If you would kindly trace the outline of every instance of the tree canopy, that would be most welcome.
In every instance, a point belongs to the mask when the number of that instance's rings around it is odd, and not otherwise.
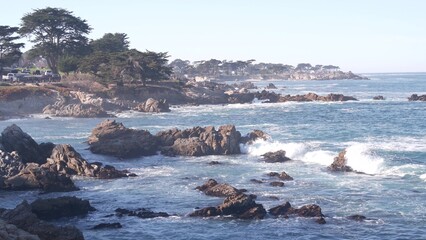
[[[16,35],[17,32],[19,28],[17,27],[4,26],[0,26],[0,73],[2,72],[3,68],[3,67],[12,65],[13,63],[17,62],[22,54],[23,53],[19,50],[24,46],[24,43],[16,43],[15,41],[20,38],[20,37]]]
[[[92,51],[97,52],[114,53],[112,52],[123,52],[129,50],[129,43],[127,34],[123,33],[106,33],[102,38],[95,40],[91,41],[90,46],[92,50]]]
[[[28,39],[36,45],[32,49],[34,53],[45,57],[49,66],[54,73],[58,73],[58,64],[62,56],[69,55],[74,55],[82,51],[88,45],[88,40],[86,36],[90,31],[91,29],[84,19],[83,20],[78,17],[73,16],[72,12],[59,8],[53,8],[49,7],[44,9],[36,9],[34,12],[26,14],[22,19],[21,26],[19,33],[30,38]]]

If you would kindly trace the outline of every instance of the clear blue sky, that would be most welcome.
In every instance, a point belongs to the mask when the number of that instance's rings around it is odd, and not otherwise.
[[[0,0],[2,8],[0,25],[18,26],[23,15],[30,12],[34,9],[48,7],[59,7],[72,11],[74,15],[86,20],[93,29],[88,38],[94,39],[102,37],[104,33],[113,33],[118,32],[128,34],[132,47],[141,50],[168,51],[172,59],[179,58],[193,61],[214,58],[221,60],[242,60],[255,59],[259,62],[269,62],[295,64],[303,62],[314,64],[328,64],[339,65],[344,70],[351,70],[358,73],[369,72],[426,72],[426,1],[420,0],[263,0],[140,0],[129,1],[105,0],[100,1],[90,0],[40,0],[22,1]]]

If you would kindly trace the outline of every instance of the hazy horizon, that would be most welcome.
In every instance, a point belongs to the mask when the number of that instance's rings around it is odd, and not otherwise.
[[[7,1],[8,11],[3,11],[2,25],[19,26],[22,17],[36,9],[48,7],[63,8],[73,12],[75,16],[85,19],[93,29],[88,38],[95,39],[102,37],[106,33],[126,33],[129,37],[130,47],[145,50],[168,52],[171,60],[178,58],[192,61],[213,59],[224,60],[243,60],[254,59],[259,62],[292,64],[305,63],[341,66],[341,70],[359,73],[426,72],[426,33],[423,29],[426,22],[426,16],[423,12],[426,7],[426,2],[418,0],[407,2],[399,0],[388,1],[380,0],[372,1],[316,1],[312,0],[290,1],[269,0],[265,1],[220,0],[212,2],[192,0],[176,1],[167,0],[147,1],[138,1],[131,4],[109,0],[98,2],[76,0],[72,1],[39,0],[32,2]],[[27,43],[26,50],[31,46]]]

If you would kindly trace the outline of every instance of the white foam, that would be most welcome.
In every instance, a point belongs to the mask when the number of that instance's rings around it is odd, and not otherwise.
[[[420,179],[421,179],[425,181],[426,181],[426,172],[424,175],[423,173],[420,177]]]
[[[374,154],[368,144],[360,143],[356,143],[346,148],[347,165],[353,168],[354,170],[363,172],[369,174],[379,174],[383,168],[384,159]]]
[[[416,151],[422,152],[426,151],[426,137],[391,137],[393,138],[385,139],[374,139],[370,140],[375,149],[378,149],[388,151],[393,151],[414,152],[418,152]]]
[[[320,164],[326,166],[327,166],[331,165],[336,155],[336,153],[329,151],[319,150],[315,150],[317,151],[308,152],[305,154],[301,160],[305,162]]]
[[[286,156],[292,159],[301,159],[308,149],[307,145],[303,143],[283,143],[276,141],[272,141],[259,140],[250,145],[241,145],[241,149],[243,153],[247,153],[256,156],[260,156],[268,152],[273,152],[277,151],[282,150],[286,151]]]

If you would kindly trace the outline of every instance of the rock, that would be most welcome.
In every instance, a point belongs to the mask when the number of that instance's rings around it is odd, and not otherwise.
[[[69,197],[65,196],[63,197],[44,199],[38,199],[31,203],[31,208],[33,213],[36,214],[39,219],[46,220],[52,220],[64,217],[71,217],[85,215],[92,211],[97,210],[91,206],[88,200],[83,200],[76,197]]]
[[[351,220],[358,221],[363,221],[367,219],[365,216],[356,214],[354,215],[348,216],[347,218]]]
[[[18,153],[14,151],[10,153],[0,150],[0,177],[8,178],[16,175],[25,168],[25,164],[23,163],[21,158],[18,154]]]
[[[233,104],[239,103],[240,104],[246,103],[250,103],[254,100],[255,96],[255,94],[254,93],[246,92],[233,92],[230,94],[228,94],[228,103]]]
[[[288,202],[287,202],[283,204],[272,208],[268,210],[269,214],[273,215],[274,216],[287,216],[287,215],[292,213],[293,209],[290,203]]]
[[[89,137],[88,142],[90,151],[97,154],[102,154],[115,156],[121,158],[129,158],[152,155],[155,155],[157,150],[157,138],[149,133],[148,131],[142,130],[136,130],[127,128],[121,123],[110,120],[105,120],[96,126],[92,131],[92,133]]]
[[[267,87],[266,85],[266,89],[277,89],[277,88],[273,83],[269,83]]]
[[[239,89],[257,89],[257,85],[256,87],[252,82],[248,81],[242,81],[244,82],[240,82],[232,84],[232,86],[238,90]]]
[[[346,152],[346,150],[342,150],[337,157],[335,157],[333,162],[328,168],[332,171],[333,171],[352,172],[353,170],[351,167],[346,165],[347,164],[347,160],[345,156]]]
[[[268,163],[284,162],[288,161],[292,160],[291,159],[285,156],[286,152],[282,150],[278,150],[280,151],[273,152],[269,152],[262,155],[264,161]]]
[[[418,96],[417,94],[413,94],[407,99],[410,101],[426,101],[426,95],[422,95]]]
[[[222,204],[216,207],[209,207],[194,211],[188,216],[195,217],[206,217],[224,215],[230,215],[236,218],[243,219],[262,219],[266,216],[266,211],[261,204],[258,204],[254,201],[256,197],[255,195],[238,194],[227,197]]]
[[[273,92],[268,92],[270,91],[263,90],[263,91],[255,93],[255,98],[257,98],[259,100],[267,100],[267,102],[271,103],[275,103],[279,101],[280,99],[280,95]]]
[[[316,220],[315,221],[319,224],[326,224],[326,222],[324,218],[325,217],[321,217]]]
[[[222,164],[218,161],[211,161],[207,164],[212,165],[219,165]]]
[[[255,179],[250,179],[250,183],[251,182],[259,184],[263,183],[263,181]]]
[[[246,136],[242,137],[241,138],[240,143],[247,144],[251,144],[257,140],[261,139],[262,140],[266,140],[270,139],[270,136],[262,131],[260,130],[253,130],[253,131],[247,134]]]
[[[271,182],[270,185],[276,187],[284,187],[285,184],[283,182],[275,181],[273,182]]]
[[[282,172],[278,175],[278,178],[284,181],[289,181],[294,180],[293,177],[292,177],[285,172],[284,171]]]
[[[292,96],[290,95],[280,96],[278,101],[280,102],[284,102],[293,101],[300,102],[321,101],[328,102],[333,101],[331,102],[340,101],[347,101],[351,100],[353,101],[357,101],[357,99],[353,97],[349,96],[345,96],[342,94],[335,94],[331,93],[326,96],[320,96],[314,93],[307,93],[309,94],[301,95],[296,95]]]
[[[318,205],[314,204],[310,204],[312,205],[305,205],[298,209],[295,209],[296,214],[302,217],[324,217],[324,215],[322,213],[321,209]]]
[[[43,113],[59,117],[64,117],[87,118],[95,118],[110,117],[112,116],[102,109],[102,107],[91,104],[83,104],[79,103],[73,104],[68,104],[64,105],[56,103],[52,105],[48,105],[43,109]]]
[[[38,164],[33,163],[31,164],[27,164],[25,168],[18,174],[4,180],[4,184],[3,188],[10,190],[29,190],[40,189],[46,192],[65,192],[78,190],[70,178],[64,175],[53,172],[48,169],[40,167]]]
[[[162,99],[159,100],[159,101],[152,98],[149,98],[144,102],[138,105],[133,109],[142,112],[149,112],[153,113],[166,112],[170,112],[169,105],[166,100]]]
[[[0,239],[5,240],[41,240],[38,236],[31,234],[19,228],[12,224],[9,224],[4,221],[0,219]]]
[[[164,212],[154,212],[144,208],[140,208],[135,210],[134,211],[120,208],[117,208],[115,211],[118,216],[122,216],[124,215],[131,216],[135,216],[143,219],[161,217],[169,217],[170,215]]]
[[[120,223],[116,222],[114,223],[103,223],[95,225],[92,229],[94,230],[107,229],[115,229],[122,228],[122,225]]]
[[[378,96],[374,96],[373,99],[374,100],[385,100],[385,98],[383,96],[379,95]]]
[[[2,213],[0,217],[5,220],[10,224],[12,224],[21,229],[30,233],[38,236],[42,240],[84,240],[83,234],[76,227],[70,226],[56,226],[38,219],[36,215],[31,211],[31,206],[25,201],[20,204],[13,210],[7,210]]]
[[[213,179],[209,179],[206,183],[202,185],[195,188],[196,189],[200,191],[201,191],[207,195],[211,196],[222,197],[235,195],[241,193],[242,191],[228,184],[221,184],[217,183],[217,181]]]
[[[42,155],[39,146],[31,136],[24,132],[23,132],[21,128],[14,124],[13,124],[3,130],[2,134],[2,143],[6,151],[9,152],[17,151],[22,159],[22,163],[27,163],[32,162],[42,164],[47,161],[41,157]]]
[[[240,154],[239,143],[242,135],[236,130],[234,125],[225,125],[218,128],[217,132],[213,126],[203,127],[195,127],[191,129],[182,130],[174,129],[160,132],[156,135],[163,147],[161,153],[168,156],[182,155],[189,156],[220,155]]]

